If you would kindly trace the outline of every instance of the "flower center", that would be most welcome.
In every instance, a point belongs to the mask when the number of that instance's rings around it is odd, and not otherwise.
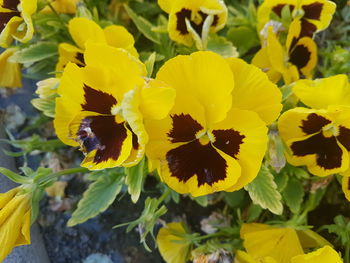
[[[322,128],[323,135],[328,138],[331,137],[337,137],[339,134],[339,128],[333,124],[330,124],[326,125],[326,126]]]

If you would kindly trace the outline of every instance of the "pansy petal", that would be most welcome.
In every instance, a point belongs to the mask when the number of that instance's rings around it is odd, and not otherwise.
[[[289,53],[289,62],[296,66],[303,75],[308,78],[311,78],[312,74],[312,72],[314,69],[317,63],[317,46],[313,39],[312,39],[308,37],[304,37],[298,40],[298,41]]]
[[[281,73],[282,73],[287,70],[286,69],[285,60],[286,55],[284,50],[277,37],[273,31],[273,29],[271,25],[268,29],[267,46],[267,53],[271,63],[272,67],[277,71]]]
[[[257,175],[261,165],[262,160],[265,154],[267,146],[267,130],[265,122],[261,120],[257,114],[251,111],[236,109],[231,109],[227,115],[226,119],[212,127],[211,133],[216,137],[216,131],[226,131],[227,134],[230,130],[232,132],[226,135],[226,139],[213,143],[215,147],[216,147],[233,157],[239,164],[241,168],[241,174],[236,183],[225,190],[230,191],[234,191],[240,189],[254,179]]]
[[[299,255],[304,253],[295,230],[291,228],[269,228],[271,229],[262,230],[254,232],[247,233],[243,236],[244,242],[244,246],[249,254],[257,258],[263,258],[269,256],[273,258],[280,263],[289,263],[294,256]]]
[[[341,263],[343,262],[339,255],[332,247],[328,246],[325,246],[313,252],[303,255],[298,255],[293,258],[292,257],[291,263],[331,263],[329,262],[336,263]]]
[[[170,13],[174,2],[176,1],[173,0],[158,0],[158,4],[162,10],[166,12],[166,13]]]
[[[125,27],[116,25],[112,25],[105,28],[104,27],[104,32],[107,44],[111,46],[124,49],[134,56],[138,57],[138,55],[137,51],[134,47],[134,42],[135,44],[134,37],[127,30]]]
[[[209,143],[203,146],[197,139],[189,143],[178,143],[179,146],[169,151],[166,156],[166,160],[161,163],[161,168],[160,175],[162,178],[171,188],[179,193],[189,193],[193,196],[200,196],[209,194],[215,192],[224,190],[228,187],[232,186],[237,180],[241,173],[241,169],[238,163],[235,159],[214,147]]]
[[[77,47],[67,43],[60,43],[58,49],[59,55],[59,59],[57,64],[56,66],[56,70],[58,73],[63,72],[64,69],[69,62],[75,63],[76,64],[81,67],[85,66],[84,55],[83,56],[84,51],[81,49],[77,48]]]
[[[303,0],[302,3],[301,7],[305,13],[304,14],[304,18],[308,20],[312,23],[316,25],[317,29],[317,31],[319,31],[323,30],[328,27],[332,19],[334,13],[336,9],[336,5],[333,1],[323,0]]]
[[[16,63],[10,61],[10,57],[18,50],[15,48],[10,48],[3,51],[0,55],[0,73],[1,71],[0,80],[0,87],[6,87],[15,88],[22,87],[21,71],[20,64]]]
[[[80,49],[85,49],[85,44],[88,40],[92,40],[96,43],[105,43],[106,41],[105,37],[104,32],[100,26],[93,21],[86,18],[81,17],[77,17],[70,20],[68,26],[69,32],[73,39]]]
[[[23,24],[23,18],[18,15],[20,14],[15,15],[11,15],[11,18],[9,18],[4,17],[4,15],[6,13],[1,13],[2,17],[3,16],[1,21],[5,27],[4,26],[3,30],[1,26],[0,29],[2,29],[0,33],[0,47],[7,48],[11,45],[14,36],[13,35],[16,31],[22,22]],[[5,22],[4,19],[4,18],[5,18]]]
[[[140,110],[145,119],[161,119],[165,118],[173,107],[175,102],[176,93],[175,89],[170,87],[163,82],[156,80],[150,80],[142,89],[141,91]]]
[[[326,78],[313,80],[301,80],[297,81],[293,87],[293,91],[298,98],[305,104],[310,107],[317,109],[326,108],[331,105],[346,105],[350,106],[350,86],[347,75],[343,74],[344,75],[337,75]]]
[[[132,134],[124,122],[120,123],[117,122],[115,116],[99,115],[95,113],[87,112],[83,111],[76,116],[69,126],[71,136],[77,140],[81,146],[81,149],[87,154],[81,165],[91,170],[96,170],[120,166],[129,157],[132,147]]]
[[[228,62],[234,75],[235,87],[232,93],[232,107],[253,111],[257,113],[260,117],[263,120],[268,124],[274,121],[278,116],[282,108],[281,100],[283,96],[277,86],[273,84],[261,70],[254,66],[247,63],[240,59],[234,58],[229,58]]]
[[[231,97],[231,93],[234,86],[234,80],[233,75],[229,66],[225,59],[212,52],[196,52],[188,56],[178,56],[166,62],[159,71],[157,75],[157,79],[165,82],[177,91],[177,94],[192,94],[202,104],[205,109],[207,124],[210,125],[215,123],[224,119],[231,106],[232,101]]]
[[[342,189],[347,200],[350,201],[350,176],[343,176],[342,179]]]

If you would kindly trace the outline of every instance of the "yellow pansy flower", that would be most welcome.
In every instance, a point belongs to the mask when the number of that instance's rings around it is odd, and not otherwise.
[[[172,107],[175,95],[175,91],[159,81],[150,80],[145,82],[145,66],[123,49],[119,49],[103,44],[90,43],[86,45],[86,50],[84,54],[85,67],[80,67],[73,63],[69,63],[65,68],[58,91],[60,97],[56,99],[56,104],[54,125],[58,137],[65,143],[72,146],[80,146],[85,155],[82,166],[93,170],[121,166],[131,166],[137,164],[143,156],[145,145],[149,139],[144,127],[143,118],[159,119],[164,118]]]
[[[156,240],[160,254],[167,263],[183,263],[187,262],[187,260],[191,244],[186,240],[185,236],[187,233],[184,227],[181,223],[169,223],[162,227],[158,232]]]
[[[350,86],[346,75],[336,75],[336,76],[312,81],[308,80],[300,80],[293,86],[293,91],[302,102],[314,109],[309,109],[300,107],[287,111],[280,117],[278,125],[281,137],[286,142],[287,148],[286,155],[288,162],[296,166],[305,165],[312,174],[319,176],[325,176],[336,173],[345,173],[349,170],[350,134]]]
[[[299,255],[293,258],[292,257],[291,263],[341,263],[343,262],[340,256],[339,255],[332,247],[328,246],[325,246],[313,252],[305,254],[306,255]]]
[[[272,20],[271,15],[273,14],[276,16],[281,18],[282,14],[282,8],[288,7],[293,19],[297,19],[301,21],[301,30],[298,37],[304,37],[306,36],[311,37],[316,32],[323,30],[329,26],[331,20],[336,8],[336,6],[334,2],[326,0],[264,0],[264,1],[258,10],[258,31],[260,32],[268,22]]]
[[[260,68],[267,73],[272,82],[277,82],[283,77],[285,84],[289,84],[297,80],[302,77],[311,78],[313,69],[314,69],[317,63],[317,46],[313,39],[309,37],[297,38],[301,29],[301,25],[300,20],[295,20],[291,25],[288,34],[286,44],[286,49],[282,46],[273,30],[272,26],[269,27],[267,31],[267,36],[266,45],[259,50],[253,59],[252,63]]]
[[[296,256],[304,254],[304,249],[309,248],[313,248],[321,246],[329,245],[329,242],[314,232],[308,229],[306,230],[298,230],[288,227],[276,227],[263,224],[253,223],[251,224],[243,224],[240,231],[241,238],[245,241],[243,244],[248,254],[243,252],[239,252],[240,263],[251,263],[260,262],[260,260],[265,263],[271,262],[282,263],[290,263],[292,259]]]
[[[11,62],[9,59],[17,50],[16,48],[9,48],[0,54],[0,87],[7,87],[11,88],[22,87],[21,70],[20,64]]]
[[[292,258],[288,263],[341,263],[343,262],[338,253],[331,247],[327,245],[313,252],[308,253],[304,255],[298,255]],[[259,260],[253,257],[247,253],[243,251],[236,251],[234,263],[281,263],[270,257],[265,257]]]
[[[30,236],[31,214],[31,198],[30,194],[23,194],[20,187],[18,187],[11,190],[6,193],[0,193],[0,242],[1,246],[0,253],[0,262],[2,262],[6,257],[11,252],[13,248],[18,246],[30,244]]]
[[[281,94],[277,87],[268,80],[267,76],[257,68],[239,59],[233,58],[227,60],[212,52],[199,51],[187,56],[178,56],[166,62],[158,72],[156,79],[163,82],[176,89],[177,94],[174,107],[166,118],[160,121],[146,121],[146,129],[150,137],[150,141],[147,147],[148,158],[158,161],[158,170],[161,177],[171,188],[180,193],[189,193],[194,196],[200,196],[219,191],[233,191],[241,188],[250,182],[256,177],[266,150],[267,138],[267,132],[266,123],[271,123],[278,115],[281,109]]]
[[[61,43],[59,46],[59,59],[56,68],[56,72],[62,72],[69,61],[81,67],[85,65],[84,57],[83,54],[85,49],[85,45],[88,41],[107,44],[111,46],[124,49],[137,58],[138,54],[134,46],[134,37],[122,26],[114,25],[108,26],[103,29],[95,22],[86,18],[80,17],[78,18],[74,18],[70,20],[68,26],[69,32],[76,45],[77,46],[66,43]]]
[[[342,189],[347,200],[350,201],[350,177],[348,176],[343,176],[342,179]]]
[[[59,13],[71,14],[75,14],[76,12],[76,7],[78,3],[81,0],[53,0],[49,2],[55,10]],[[51,13],[52,11],[50,7],[48,6],[47,6],[40,12],[47,13]]]
[[[171,39],[177,42],[191,47],[195,41],[198,49],[205,49],[207,37],[209,33],[217,32],[225,26],[227,18],[227,9],[223,0],[175,0],[171,1],[167,0],[158,0],[160,7],[169,14],[168,31]]]
[[[33,37],[34,29],[31,16],[36,12],[37,6],[37,0],[0,0],[0,47],[6,48],[10,46],[14,38],[15,39],[21,42],[27,42]]]

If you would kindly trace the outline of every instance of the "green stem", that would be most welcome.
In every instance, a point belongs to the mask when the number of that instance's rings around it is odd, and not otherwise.
[[[67,26],[60,16],[59,14],[53,6],[50,1],[50,0],[45,1],[47,2],[47,4],[52,11],[56,16],[62,25],[65,27]]]
[[[171,191],[169,188],[162,194],[162,195],[158,200],[158,207],[160,203],[161,204],[165,199],[166,198],[170,195]]]
[[[350,263],[350,239],[348,243],[347,241],[345,252],[345,257],[344,259],[345,263]]]
[[[80,167],[75,167],[77,168],[73,168],[64,170],[54,173],[51,174],[47,176],[40,179],[38,183],[40,185],[49,181],[53,179],[57,178],[61,176],[70,174],[81,173],[87,172],[90,171],[86,168]]]

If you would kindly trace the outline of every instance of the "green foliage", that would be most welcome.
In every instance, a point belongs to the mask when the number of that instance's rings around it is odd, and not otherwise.
[[[110,171],[105,173],[102,171],[100,177],[88,187],[78,205],[77,209],[73,213],[71,219],[67,222],[68,226],[73,226],[84,222],[96,216],[106,210],[113,202],[122,189],[124,178],[121,174],[117,172]]]
[[[286,203],[292,212],[296,214],[300,212],[302,202],[303,202],[304,193],[304,189],[302,184],[299,180],[294,177],[291,177],[288,181],[288,182],[282,194],[283,197]]]
[[[245,188],[248,192],[254,204],[259,204],[262,208],[270,210],[272,213],[280,215],[283,211],[283,206],[281,200],[282,198],[280,194],[277,189],[277,186],[274,180],[273,176],[267,167],[263,165],[260,170],[256,178],[249,184]]]
[[[39,42],[37,43],[32,45],[27,48],[22,49],[18,51],[11,57],[11,61],[16,63],[20,63],[24,64],[37,62],[57,55],[57,45],[56,43],[46,42]]]
[[[140,163],[135,166],[129,168],[125,168],[125,175],[126,173],[125,183],[128,187],[128,191],[131,197],[133,203],[137,202],[140,196],[144,181],[147,174],[147,167],[145,159],[145,157]]]

